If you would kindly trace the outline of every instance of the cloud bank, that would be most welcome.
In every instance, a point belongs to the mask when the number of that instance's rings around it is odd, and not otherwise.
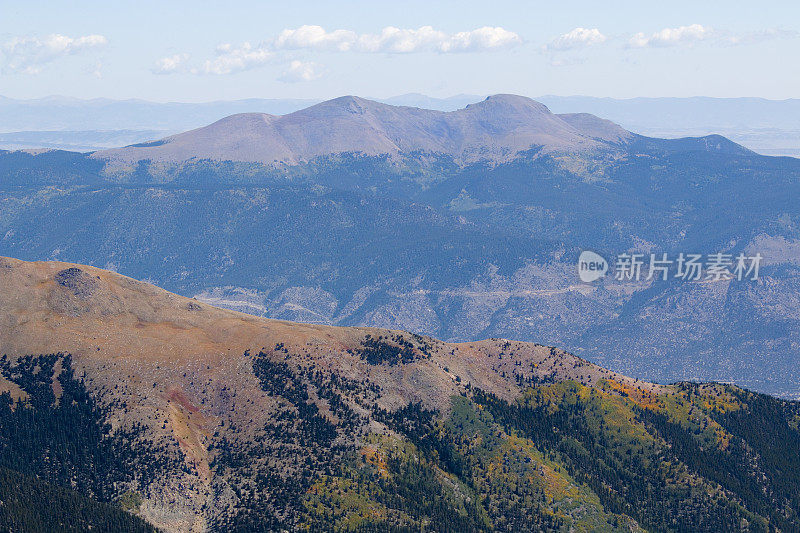
[[[272,38],[255,45],[248,42],[237,45],[227,43],[218,46],[213,57],[192,66],[187,65],[188,54],[179,54],[163,57],[157,61],[152,70],[155,74],[169,74],[181,72],[208,75],[226,75],[261,67],[272,62],[282,64],[285,69],[280,80],[293,82],[318,80],[322,75],[320,65],[303,59],[302,54],[325,53],[398,54],[431,53],[442,54],[489,52],[509,49],[525,44],[521,36],[502,27],[483,26],[472,30],[450,33],[428,26],[413,28],[385,27],[377,33],[360,33],[346,29],[328,30],[318,25],[304,25],[296,28],[285,29]],[[606,47],[612,45],[619,48],[638,49],[677,47],[690,47],[702,42],[728,46],[750,44],[781,37],[798,37],[798,32],[772,29],[737,34],[722,32],[699,23],[671,28],[665,28],[654,33],[639,32],[628,36],[607,36],[597,28],[577,27],[559,36],[541,47],[541,51],[550,55],[550,64],[554,66],[576,65],[587,61],[579,52],[592,48]]]
[[[725,46],[731,46],[755,44],[775,39],[800,37],[800,32],[777,28],[772,28],[742,33],[735,33],[719,30],[699,24],[686,25],[674,28],[665,28],[655,33],[648,35],[642,32],[637,33],[630,38],[627,44],[628,48],[644,48],[689,47],[702,42]]]
[[[320,26],[305,25],[295,29],[284,29],[274,41],[274,48],[292,50],[307,49],[321,51],[354,51],[366,53],[407,53],[430,52],[449,53],[487,51],[511,47],[522,43],[520,36],[501,27],[483,27],[473,30],[449,34],[429,26],[423,26],[417,29],[403,29],[391,26],[383,28],[379,34],[360,34],[347,30],[336,30],[329,32]]]
[[[215,52],[216,57],[205,61],[199,72],[206,74],[211,74],[220,75],[233,73],[251,69],[266,64],[274,55],[272,51],[262,45],[256,46],[251,45],[248,41],[237,47],[227,43],[218,46]]]
[[[7,72],[19,72],[27,74],[38,74],[44,65],[66,56],[77,54],[104,46],[109,42],[104,35],[94,34],[77,37],[71,37],[60,34],[51,34],[44,38],[32,37],[15,37],[0,46],[3,70]]]
[[[163,57],[156,61],[152,71],[157,74],[170,74],[187,71],[196,74],[225,75],[257,68],[279,58],[278,53],[290,54],[294,51],[405,54],[427,52],[446,54],[489,51],[509,48],[523,43],[520,35],[500,27],[482,27],[474,30],[454,33],[447,33],[426,25],[416,29],[403,29],[391,26],[384,28],[377,34],[361,34],[348,30],[341,29],[330,31],[315,25],[305,25],[294,29],[285,29],[273,39],[256,45],[246,42],[236,46],[228,43],[218,46],[213,57],[191,68],[187,68],[188,54],[177,54]],[[319,64],[292,60],[282,78],[283,81],[310,81],[321,77]]]

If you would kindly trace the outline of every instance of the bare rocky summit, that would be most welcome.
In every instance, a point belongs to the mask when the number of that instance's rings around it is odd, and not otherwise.
[[[27,262],[0,257],[0,353],[15,358],[30,354],[70,353],[76,374],[84,376],[88,391],[110,406],[112,426],[127,428],[144,425],[148,439],[164,454],[172,455],[187,466],[138,490],[146,495],[140,515],[166,531],[203,531],[215,513],[229,510],[229,489],[222,491],[226,476],[214,474],[212,450],[223,442],[235,442],[242,448],[275,418],[280,406],[254,375],[254,364],[268,364],[279,372],[303,372],[309,368],[356,395],[343,399],[361,419],[357,434],[343,436],[344,441],[387,429],[369,413],[376,408],[392,411],[414,402],[444,412],[451,410],[451,399],[473,386],[512,401],[529,383],[543,379],[559,381],[577,379],[589,386],[609,380],[645,394],[664,388],[618,375],[559,350],[538,345],[497,339],[463,344],[449,344],[403,332],[369,328],[343,328],[269,320],[214,307],[102,269],[56,262]],[[26,397],[19,387],[0,375],[0,393],[8,392],[15,398]],[[328,419],[341,422],[322,397],[311,397]],[[295,469],[285,457],[262,458],[281,463],[278,469]],[[268,358],[253,358],[263,352]]]
[[[149,143],[96,152],[93,157],[107,160],[115,164],[129,164],[143,160],[172,163],[203,159],[292,165],[319,157],[347,153],[392,156],[425,153],[446,155],[461,163],[488,160],[505,161],[524,151],[538,147],[550,151],[589,151],[616,145],[632,137],[631,133],[612,123],[590,115],[555,115],[544,105],[525,97],[501,94],[452,112],[446,112],[385,104],[353,96],[340,97],[282,116],[257,113],[246,113],[229,116],[208,126]]]

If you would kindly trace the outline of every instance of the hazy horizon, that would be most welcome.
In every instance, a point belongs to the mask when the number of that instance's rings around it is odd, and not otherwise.
[[[115,98],[102,96],[96,97],[79,97],[55,93],[37,97],[25,98],[10,97],[0,93],[0,99],[12,100],[22,102],[29,102],[61,99],[87,102],[104,100],[117,102],[136,101],[160,104],[205,104],[227,102],[239,102],[251,100],[289,100],[313,102],[320,102],[346,96],[354,96],[377,101],[387,101],[397,98],[417,96],[438,100],[450,100],[460,98],[475,98],[482,99],[492,95],[501,94],[513,94],[530,98],[536,100],[540,98],[554,97],[565,98],[586,98],[621,101],[636,100],[681,100],[702,99],[725,100],[757,100],[771,102],[782,102],[800,100],[800,97],[772,98],[753,95],[731,96],[713,96],[705,94],[697,94],[689,96],[666,95],[656,96],[614,96],[594,95],[586,93],[564,94],[551,93],[534,95],[507,91],[500,91],[486,94],[458,93],[436,96],[427,93],[417,92],[391,93],[385,96],[353,93],[332,94],[322,97],[295,98],[289,96],[257,95],[226,99],[203,99],[199,100],[185,99],[178,100],[174,99],[140,98],[135,96]]]
[[[778,100],[800,96],[798,70],[785,60],[800,53],[800,5],[788,1],[707,3],[680,1],[662,5],[625,1],[613,8],[586,0],[543,6],[515,1],[461,2],[382,4],[379,11],[373,4],[359,0],[341,4],[312,1],[287,6],[279,3],[246,1],[230,5],[204,5],[202,9],[187,1],[115,6],[92,0],[76,6],[68,3],[31,3],[6,7],[0,28],[0,94],[15,98],[36,98],[55,93],[86,98],[138,98],[154,101],[204,101],[235,100],[265,94],[278,98],[322,99],[339,94],[375,95],[421,93],[442,97],[453,94],[588,94],[614,98],[704,95],[721,98],[748,95]]]

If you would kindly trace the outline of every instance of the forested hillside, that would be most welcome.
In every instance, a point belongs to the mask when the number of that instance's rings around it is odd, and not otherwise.
[[[60,263],[30,263],[0,260],[0,282],[14,290],[0,295],[0,392],[0,527],[57,530],[141,531],[150,525],[168,531],[499,531],[794,531],[800,526],[800,404],[726,385],[689,383],[658,385],[613,373],[556,348],[498,339],[454,345],[416,334],[372,328],[340,328],[269,320],[215,308],[100,269]],[[51,502],[44,513],[34,512],[43,501]],[[17,493],[14,483],[30,489]]]

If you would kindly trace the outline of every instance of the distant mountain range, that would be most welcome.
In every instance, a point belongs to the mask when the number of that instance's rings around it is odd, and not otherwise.
[[[59,131],[25,131],[5,133],[0,133],[0,148],[8,150],[44,149],[53,149],[83,152],[93,151],[104,148],[111,148],[148,141],[163,136],[166,132],[158,130],[117,130],[95,131]]]
[[[0,97],[0,148],[8,149],[45,147],[87,151],[147,141],[206,125],[233,114],[246,113],[287,114],[321,102],[316,100],[280,99],[255,99],[199,103],[158,103],[139,100],[79,99],[56,97],[33,100],[18,100]],[[586,97],[543,96],[535,98],[557,114],[586,112],[613,121],[628,130],[644,135],[673,138],[714,134],[724,135],[755,151],[769,155],[800,155],[800,100],[775,101],[757,98],[643,98],[621,99]],[[454,111],[483,100],[485,96],[463,95],[446,98],[434,98],[419,94],[408,94],[386,99],[372,99],[383,103],[442,111]],[[54,134],[59,131],[73,131],[80,142]],[[114,140],[113,135],[120,130],[124,130]]]
[[[454,342],[499,337],[557,345],[621,373],[659,382],[696,379],[732,381],[757,390],[794,398],[800,396],[800,301],[797,297],[800,277],[800,159],[760,156],[721,136],[672,139],[645,137],[588,114],[556,114],[528,98],[500,94],[456,111],[438,112],[378,103],[355,97],[333,100],[282,116],[238,114],[203,128],[148,143],[88,155],[70,152],[0,153],[0,254],[19,258],[66,260],[106,267],[199,300],[273,318],[346,326],[363,325],[404,329]],[[643,279],[637,283],[608,277],[589,285],[580,281],[575,266],[582,250],[593,250],[612,262],[620,254],[701,254],[762,254],[764,260],[758,281]]]
[[[581,97],[544,96],[536,99],[557,113],[584,111],[611,120],[634,132],[648,136],[673,138],[717,134],[725,136],[759,153],[766,155],[787,155],[800,158],[800,99],[770,100],[759,98],[716,98],[702,97],[680,98],[642,98],[622,99]]]
[[[97,130],[140,130],[181,131],[209,123],[231,114],[246,112],[267,112],[282,114],[298,110],[318,102],[313,100],[271,99],[251,99],[225,102],[191,103],[164,103],[139,100],[83,99],[60,97],[51,97],[33,100],[18,100],[0,97],[0,111],[3,117],[2,132],[64,130],[80,131]]]
[[[0,528],[15,531],[85,530],[122,532],[265,531],[334,530],[472,532],[507,531],[793,531],[800,525],[800,405],[721,384],[654,384],[613,373],[556,348],[500,339],[453,344],[401,331],[372,328],[340,328],[263,319],[208,305],[108,271],[63,262],[25,262],[0,256],[0,460]]]

